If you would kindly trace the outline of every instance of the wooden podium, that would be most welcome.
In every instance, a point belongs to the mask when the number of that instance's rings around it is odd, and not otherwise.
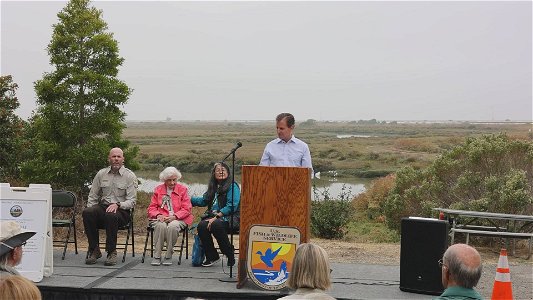
[[[309,243],[310,233],[311,189],[311,169],[298,167],[278,167],[250,166],[242,166],[242,190],[240,206],[240,228],[237,288],[241,288],[247,280],[246,262],[249,230],[252,225],[260,224],[264,225],[293,226],[299,228],[301,235],[301,243]]]

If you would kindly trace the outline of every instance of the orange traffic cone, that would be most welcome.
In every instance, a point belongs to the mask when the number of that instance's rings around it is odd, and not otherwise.
[[[504,299],[509,300],[513,300],[512,291],[512,285],[510,277],[510,271],[508,262],[507,253],[506,249],[501,249],[500,255],[497,267],[497,270],[494,283],[492,295],[492,300],[502,300]]]

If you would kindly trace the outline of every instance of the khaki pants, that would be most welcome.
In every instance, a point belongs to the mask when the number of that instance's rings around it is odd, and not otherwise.
[[[175,220],[169,223],[156,221],[151,225],[155,228],[153,233],[155,242],[155,249],[154,258],[161,258],[163,247],[166,241],[167,249],[165,258],[170,259],[172,258],[174,246],[178,238],[178,233],[186,227],[186,223],[180,220]]]

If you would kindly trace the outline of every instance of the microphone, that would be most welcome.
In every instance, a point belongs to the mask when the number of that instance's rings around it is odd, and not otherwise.
[[[242,147],[242,144],[239,140],[234,147],[230,152],[231,153],[235,152],[238,148]]]
[[[229,153],[221,162],[224,162],[230,155],[234,154],[237,149],[243,146],[242,145],[242,144],[239,140],[234,147],[233,147]]]

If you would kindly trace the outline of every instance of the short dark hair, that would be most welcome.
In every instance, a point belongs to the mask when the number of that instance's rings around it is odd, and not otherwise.
[[[276,118],[276,122],[280,122],[281,120],[286,119],[286,122],[288,127],[292,127],[295,123],[295,119],[293,115],[290,113],[280,113]]]

